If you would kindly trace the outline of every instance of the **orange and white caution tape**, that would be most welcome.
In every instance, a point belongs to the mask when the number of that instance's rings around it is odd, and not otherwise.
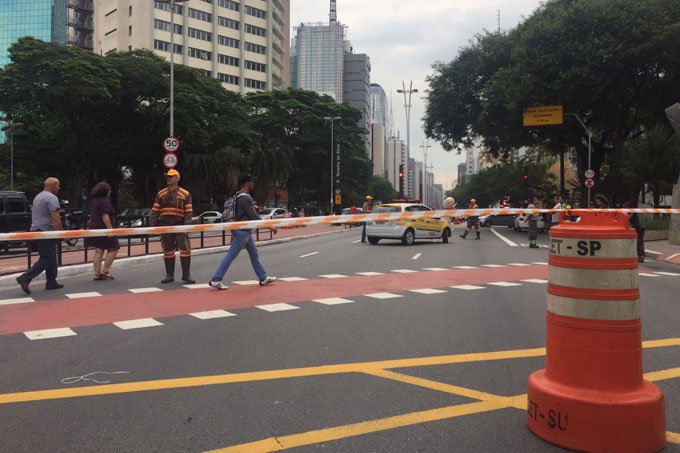
[[[379,213],[348,215],[339,215],[258,220],[209,224],[197,224],[173,226],[163,226],[136,228],[125,228],[86,230],[67,230],[43,232],[20,232],[0,234],[0,241],[22,241],[44,239],[62,239],[88,237],[144,235],[156,235],[166,233],[194,233],[244,229],[268,229],[314,225],[323,225],[370,222],[377,222],[439,218],[454,218],[493,215],[513,215],[547,213],[559,212],[561,210],[547,209],[458,209],[389,213]],[[680,214],[680,209],[590,209],[589,212],[621,212],[651,214]],[[576,216],[585,210],[565,210]]]

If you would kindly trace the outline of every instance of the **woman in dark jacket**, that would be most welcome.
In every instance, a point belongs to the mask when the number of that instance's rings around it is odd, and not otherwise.
[[[99,237],[93,237],[85,239],[86,246],[95,248],[93,262],[94,274],[95,272],[94,280],[112,280],[113,277],[110,272],[111,267],[120,247],[118,238],[113,236],[103,236]],[[92,198],[90,210],[91,211],[89,229],[112,229],[115,225],[115,211],[111,203],[108,198],[111,192],[109,184],[105,182],[100,182],[94,186],[91,194]],[[106,251],[106,255],[104,259],[104,251]]]

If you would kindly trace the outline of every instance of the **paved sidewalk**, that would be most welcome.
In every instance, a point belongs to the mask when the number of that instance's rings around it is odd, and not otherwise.
[[[653,241],[645,242],[645,250],[647,258],[671,263],[680,266],[680,245],[676,245],[670,244],[668,240],[659,240],[657,241]]]

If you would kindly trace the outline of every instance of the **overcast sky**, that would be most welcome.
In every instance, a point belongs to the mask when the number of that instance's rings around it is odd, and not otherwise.
[[[369,55],[372,67],[371,82],[380,84],[392,99],[394,127],[406,141],[406,130],[404,97],[395,91],[401,88],[403,79],[408,87],[409,81],[413,79],[413,87],[423,91],[428,88],[425,78],[432,73],[431,65],[438,61],[448,62],[454,59],[459,49],[467,44],[475,34],[484,30],[495,30],[498,26],[498,10],[500,10],[500,27],[505,30],[514,28],[522,18],[530,15],[540,4],[540,0],[425,0],[417,2],[413,0],[337,0],[337,19],[348,27],[347,35],[356,53],[365,53]],[[448,190],[456,178],[458,165],[464,158],[454,152],[445,152],[438,143],[431,141],[428,153],[428,163],[434,166],[435,182],[443,184]],[[291,0],[291,23],[294,28],[302,22],[328,22],[330,0]],[[411,156],[419,160],[423,159],[422,145],[425,140],[422,120],[425,110],[425,102],[417,92],[411,100]]]

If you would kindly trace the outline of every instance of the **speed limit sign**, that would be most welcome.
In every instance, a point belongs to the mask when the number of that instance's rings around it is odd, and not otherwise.
[[[591,169],[589,169],[585,171],[585,177],[590,179],[594,178],[595,174],[595,172]]]
[[[166,168],[170,169],[176,167],[178,160],[176,154],[172,153],[166,153],[163,157],[163,164]]]
[[[173,137],[166,137],[163,141],[163,147],[165,151],[170,152],[177,152],[180,146],[179,147],[179,142],[177,138]]]

